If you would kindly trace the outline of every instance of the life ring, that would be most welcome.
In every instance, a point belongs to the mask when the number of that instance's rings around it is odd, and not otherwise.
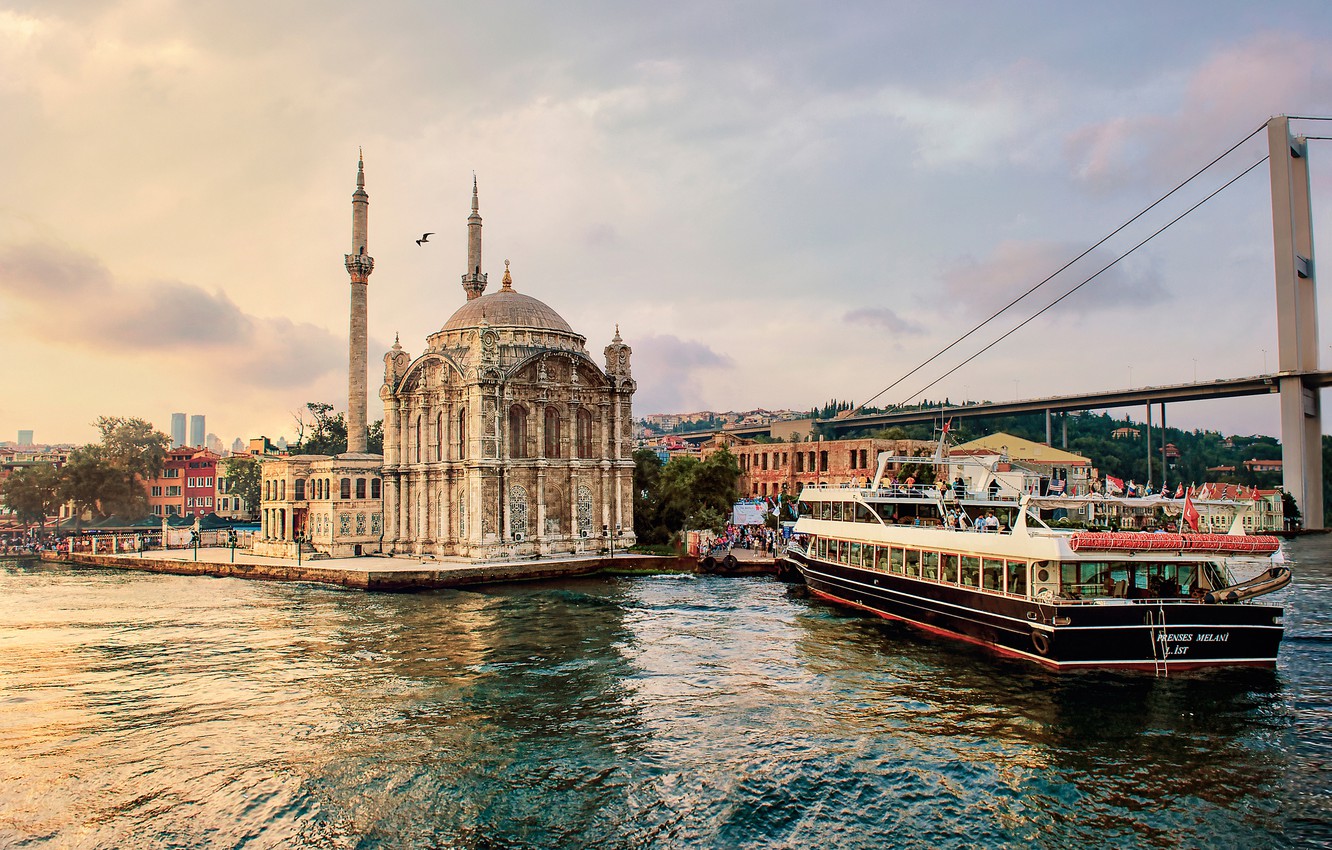
[[[1031,634],[1031,641],[1036,651],[1043,656],[1048,656],[1051,646],[1049,636],[1043,631],[1037,630],[1033,630]]]

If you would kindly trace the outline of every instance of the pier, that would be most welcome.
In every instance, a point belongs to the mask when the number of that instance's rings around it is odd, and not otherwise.
[[[439,559],[422,561],[416,558],[373,558],[323,559],[299,564],[289,559],[257,556],[240,552],[232,553],[228,548],[202,548],[195,561],[193,550],[152,551],[127,555],[43,553],[42,560],[120,570],[292,582],[305,582],[368,591],[407,591],[455,588],[509,582],[572,577],[615,572],[693,572],[697,566],[693,558],[631,554],[608,556],[530,559],[490,562]]]

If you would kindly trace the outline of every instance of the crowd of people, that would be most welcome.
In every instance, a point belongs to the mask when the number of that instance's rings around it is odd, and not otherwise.
[[[711,554],[724,554],[736,548],[753,550],[766,555],[776,555],[783,542],[782,533],[762,526],[733,525],[729,523],[725,529],[711,544]]]

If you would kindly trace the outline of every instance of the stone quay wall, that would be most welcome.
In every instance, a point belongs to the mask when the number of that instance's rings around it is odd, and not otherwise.
[[[43,560],[106,568],[171,574],[314,583],[371,591],[402,591],[450,588],[519,581],[583,576],[605,571],[646,573],[692,571],[696,568],[694,559],[641,555],[620,555],[613,558],[600,558],[442,566],[398,567],[377,558],[363,568],[312,564],[290,564],[238,563],[77,554],[43,553]]]

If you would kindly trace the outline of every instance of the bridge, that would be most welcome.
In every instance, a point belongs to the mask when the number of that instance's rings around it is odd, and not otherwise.
[[[1308,529],[1323,529],[1322,428],[1320,390],[1332,385],[1332,372],[1319,368],[1317,305],[1307,136],[1291,136],[1288,116],[1277,116],[1266,122],[1273,219],[1278,346],[1278,370],[1271,374],[1184,384],[1103,391],[1003,402],[990,402],[926,409],[897,410],[816,421],[824,434],[838,435],[855,430],[921,423],[946,419],[1041,413],[1046,414],[1046,443],[1052,445],[1052,415],[1069,411],[1146,406],[1148,442],[1146,446],[1149,472],[1153,462],[1151,442],[1152,405],[1160,405],[1161,428],[1165,428],[1165,404],[1268,394],[1279,394],[1284,490],[1295,499]],[[747,437],[771,435],[771,425],[725,429],[724,433]],[[718,431],[680,435],[691,443],[705,440]]]

